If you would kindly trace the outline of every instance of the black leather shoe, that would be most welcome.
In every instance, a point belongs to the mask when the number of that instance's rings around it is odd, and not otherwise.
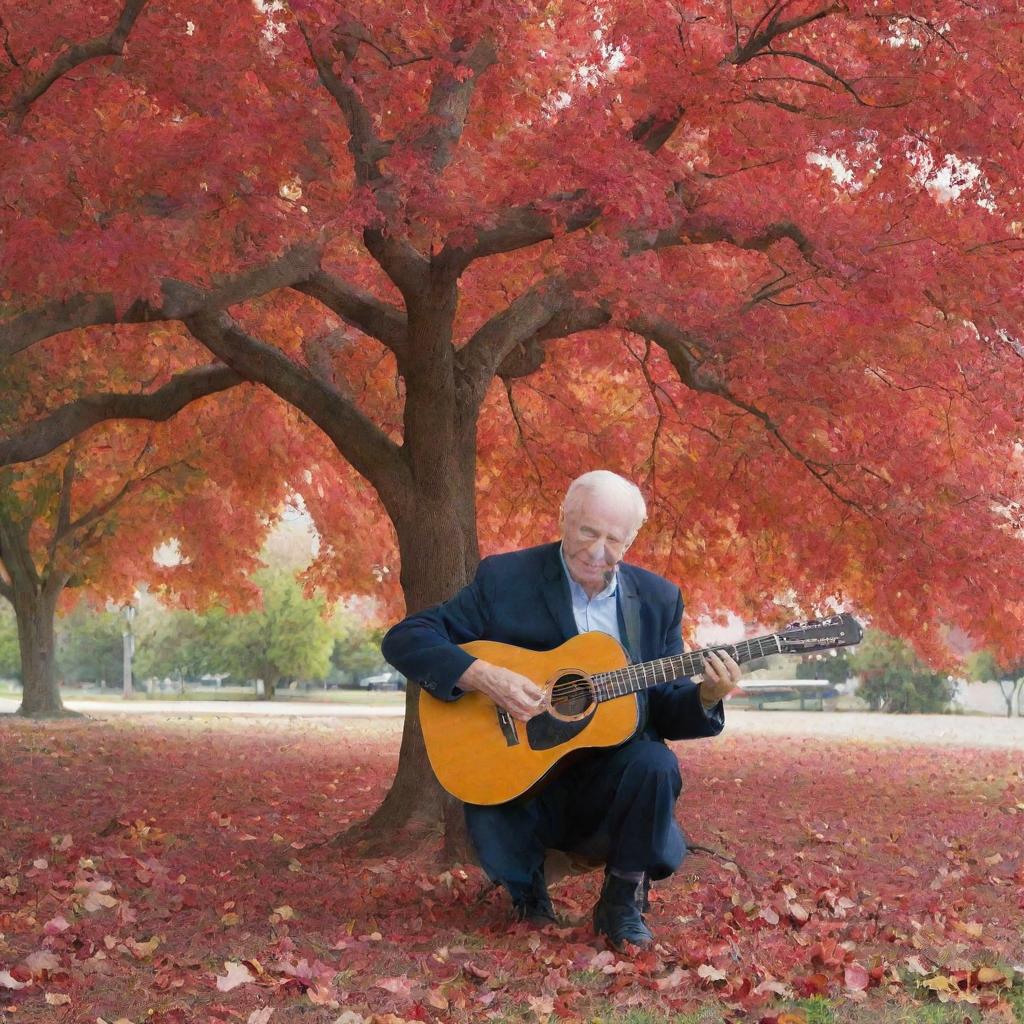
[[[605,936],[612,948],[621,951],[627,943],[641,948],[650,946],[655,940],[643,917],[643,912],[646,908],[648,885],[646,877],[639,881],[633,881],[608,873],[606,876],[599,901],[594,910],[594,927],[596,932]]]
[[[544,881],[539,881],[526,893],[522,897],[513,897],[513,916],[516,921],[523,922],[535,927],[542,927],[546,925],[558,923]]]

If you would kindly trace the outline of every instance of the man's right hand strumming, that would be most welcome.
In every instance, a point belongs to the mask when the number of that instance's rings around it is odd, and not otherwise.
[[[541,712],[544,691],[529,678],[511,670],[477,658],[459,679],[457,685],[463,690],[480,692],[520,721],[527,721]]]

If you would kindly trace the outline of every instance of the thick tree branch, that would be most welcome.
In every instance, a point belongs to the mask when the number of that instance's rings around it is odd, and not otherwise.
[[[478,328],[456,355],[457,368],[482,391],[486,389],[502,362],[513,349],[534,337],[568,301],[570,294],[567,284],[563,278],[548,278],[522,294]]]
[[[20,93],[13,98],[6,110],[0,109],[0,117],[9,116],[14,130],[18,131],[32,104],[63,76],[86,61],[105,56],[120,56],[123,52],[125,43],[147,0],[127,0],[115,25],[106,35],[96,37],[86,42],[73,45],[61,53],[44,73],[26,85]]]
[[[414,149],[429,155],[431,170],[438,175],[450,163],[463,132],[471,101],[480,77],[498,59],[493,39],[489,36],[479,40],[464,57],[455,57],[453,69],[439,77],[434,83],[428,103],[428,115],[432,124],[414,143]],[[453,55],[457,55],[466,49],[467,41],[457,38],[452,44]]]
[[[795,244],[807,262],[814,265],[815,261],[814,245],[801,227],[791,221],[780,221],[766,225],[758,232],[751,234],[740,231],[731,222],[692,217],[682,220],[669,227],[656,232],[634,231],[626,235],[628,250],[633,253],[685,244],[713,244],[725,242],[741,249],[764,252],[783,239],[788,239]]]
[[[536,335],[525,339],[506,353],[497,369],[497,375],[505,382],[532,374],[542,366],[547,354],[546,342],[560,339],[582,332],[597,329],[608,324],[611,318],[610,313],[602,304],[571,305],[555,314]]]
[[[201,398],[233,387],[243,382],[236,372],[225,366],[210,365],[174,375],[169,382],[152,393],[135,394],[109,393],[84,396],[31,423],[9,438],[0,440],[0,466],[29,461],[43,456],[97,424],[112,419],[127,419],[165,421],[191,403]]]
[[[538,201],[502,211],[491,226],[477,230],[469,244],[462,241],[447,244],[440,255],[440,259],[449,261],[461,271],[476,259],[521,249],[554,238],[557,226],[568,232],[579,230],[593,224],[601,215],[601,207],[587,200],[583,189],[570,192],[556,193]]]
[[[666,144],[682,120],[685,113],[685,108],[678,104],[670,114],[651,114],[636,123],[630,133],[632,140],[638,144],[649,153],[656,153]]]
[[[38,590],[41,581],[29,548],[29,525],[15,520],[7,514],[0,503],[0,557],[11,580],[11,590],[26,589]]]
[[[657,317],[638,316],[628,320],[624,327],[654,342],[663,348],[684,384],[692,390],[718,396],[761,422],[788,454],[801,463],[814,478],[838,501],[868,518],[878,518],[860,502],[842,493],[829,478],[833,467],[808,456],[784,436],[779,426],[770,415],[757,406],[738,397],[726,383],[706,368],[703,348],[700,341],[674,324]]]
[[[353,285],[324,271],[318,271],[306,281],[295,285],[296,290],[313,297],[336,313],[342,320],[396,352],[405,344],[407,333],[407,318],[402,310]]]
[[[267,264],[215,279],[212,289],[203,291],[193,284],[170,279],[162,283],[163,302],[158,306],[139,300],[119,315],[112,295],[106,294],[81,294],[68,299],[46,303],[0,322],[0,359],[16,354],[47,338],[73,329],[113,323],[138,323],[182,319],[205,309],[222,309],[283,287],[294,286],[312,276],[319,268],[319,246],[307,243],[295,246]]]
[[[62,475],[59,506],[54,532],[49,551],[49,556],[52,561],[61,536],[70,528],[72,497],[78,451],[77,447],[73,446],[67,457]]]
[[[248,380],[262,384],[305,414],[323,430],[350,464],[382,494],[393,495],[406,481],[406,469],[399,447],[351,401],[316,376],[292,361],[279,350],[249,335],[228,314],[202,312],[186,319],[185,324],[191,333],[226,364]]]
[[[334,72],[332,58],[319,49],[307,29],[300,21],[299,26],[321,83],[334,100],[342,114],[350,134],[348,147],[353,159],[357,184],[371,191],[385,221],[393,219],[397,213],[397,200],[390,189],[390,181],[381,171],[380,160],[390,152],[391,143],[382,141],[375,132],[372,115],[362,99],[352,67],[360,43],[366,41],[366,30],[355,21],[339,25],[335,31],[335,49],[345,59],[347,74],[340,76]],[[407,298],[423,288],[429,274],[429,262],[408,242],[379,227],[364,230],[364,245]]]
[[[357,182],[364,187],[382,179],[378,161],[390,150],[390,143],[383,142],[375,132],[371,115],[364,103],[351,74],[343,78],[334,73],[331,57],[318,48],[301,19],[298,24],[321,83],[334,100],[342,114],[350,133],[349,150],[353,157]],[[360,25],[349,23],[336,30],[337,47],[350,66],[365,32]]]

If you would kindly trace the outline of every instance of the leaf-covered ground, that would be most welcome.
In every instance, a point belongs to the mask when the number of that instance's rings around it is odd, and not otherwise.
[[[588,917],[601,880],[594,874],[565,879],[552,892],[567,927],[537,932],[508,924],[506,900],[472,867],[443,870],[426,850],[414,857],[361,860],[324,841],[371,809],[383,794],[396,762],[400,726],[393,722],[86,721],[45,724],[0,720],[0,1022],[290,1022],[579,1020],[645,1010],[661,1015],[714,1006],[718,1014],[766,1021],[805,1019],[796,1002],[818,996],[864,1020],[923,1003],[955,1005],[959,1014],[1013,1021],[1024,973],[1024,759],[1020,752],[737,735],[677,746],[687,785],[678,810],[696,851],[675,877],[655,889],[651,920],[661,945],[634,958],[615,955],[593,936]]]

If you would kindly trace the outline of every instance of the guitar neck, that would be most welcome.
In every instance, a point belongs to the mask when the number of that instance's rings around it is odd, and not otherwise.
[[[773,634],[742,641],[733,645],[720,645],[670,656],[656,660],[629,665],[622,669],[596,674],[592,678],[596,699],[600,702],[631,694],[685,676],[692,676],[703,672],[703,655],[709,651],[728,653],[737,663],[741,664],[784,651],[779,634]]]

